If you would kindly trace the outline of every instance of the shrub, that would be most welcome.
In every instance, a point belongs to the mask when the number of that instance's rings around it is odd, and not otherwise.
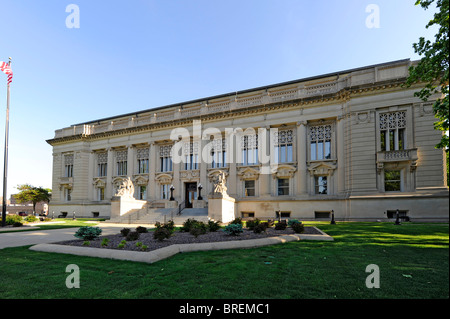
[[[291,226],[296,223],[302,223],[296,219],[289,219],[288,224],[288,226]]]
[[[242,225],[242,218],[240,217],[235,218],[233,221],[232,221],[228,224],[238,224]]]
[[[74,236],[81,239],[86,240],[92,240],[96,239],[101,235],[102,231],[103,230],[98,227],[88,226],[81,226],[77,231]]]
[[[134,232],[129,232],[126,237],[126,241],[134,241],[138,239],[139,239],[140,235],[140,233],[136,231],[132,231]]]
[[[27,216],[23,219],[27,222],[35,222],[39,220],[36,216],[32,215],[29,215]]]
[[[295,233],[303,233],[304,231],[304,225],[300,222],[296,223],[295,223],[291,226]]]
[[[19,222],[14,222],[12,226],[15,227],[19,227],[23,226],[23,223]]]
[[[275,225],[275,229],[278,230],[285,230],[287,226],[287,224],[285,220],[279,222]]]
[[[220,223],[220,221],[214,222],[216,221],[210,220],[208,222],[208,229],[210,232],[214,232],[220,229],[221,228]]]
[[[253,227],[253,231],[254,233],[258,233],[265,232],[267,228],[267,223],[260,223]]]
[[[162,240],[170,238],[171,234],[170,230],[169,230],[166,228],[157,228],[154,232],[153,237],[159,241],[164,241]]]
[[[229,225],[225,227],[224,231],[228,234],[230,235],[237,236],[244,231],[242,229],[242,224],[229,224]]]
[[[137,227],[136,228],[136,232],[141,233],[147,233],[148,231],[146,227],[139,226]]]
[[[90,246],[90,241],[84,241],[82,245],[85,246]]]
[[[106,247],[108,245],[109,241],[109,239],[107,238],[103,238],[102,243],[101,241],[101,246],[104,247]]]
[[[190,218],[184,222],[182,228],[181,226],[180,231],[185,232],[189,232],[191,228],[192,227],[200,222],[194,219],[190,219]]]
[[[194,224],[192,224],[190,229],[189,232],[197,238],[198,236],[202,234],[206,234],[207,231],[209,226],[206,224],[202,222],[198,222]]]
[[[120,232],[123,237],[126,237],[131,230],[128,228],[123,228]]]
[[[22,217],[18,215],[7,215],[5,221],[6,224],[9,225],[14,225],[14,223],[18,222],[22,222]],[[0,221],[2,220],[0,215]]]
[[[247,228],[251,230],[254,230],[254,227],[260,224],[262,222],[257,218],[253,220],[248,220],[246,223]]]
[[[156,222],[155,225],[157,229],[159,229],[163,228],[168,230],[171,234],[173,233],[175,229],[174,222],[171,220],[163,224],[159,223],[161,222]]]

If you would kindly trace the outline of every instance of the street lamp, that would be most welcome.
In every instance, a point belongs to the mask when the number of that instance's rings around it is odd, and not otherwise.
[[[171,196],[170,194],[170,199],[168,200],[173,201],[174,201],[173,192],[175,188],[172,184],[170,187]]]
[[[397,208],[396,214],[396,218],[395,225],[401,225],[399,215],[399,211]]]
[[[330,225],[331,224],[334,224],[332,225],[336,224],[334,217],[334,210],[332,210],[331,213],[332,217]]]
[[[198,200],[202,200],[201,191],[203,187],[201,183],[198,185],[199,194],[198,196]]]

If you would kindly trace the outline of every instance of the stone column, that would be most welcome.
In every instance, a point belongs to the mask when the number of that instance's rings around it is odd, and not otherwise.
[[[271,197],[271,181],[270,166],[271,162],[269,159],[269,163],[265,163],[262,165],[257,183],[259,184],[259,197]],[[265,152],[266,154],[261,154],[265,157],[268,152],[268,156],[272,159],[274,158],[271,153],[272,153],[271,144],[270,126],[265,128],[265,132],[266,142],[263,148],[258,152]],[[260,138],[259,141],[263,141]]]
[[[95,169],[95,154],[92,150],[89,154],[89,158],[88,177],[88,181],[87,179],[88,185],[88,200],[95,200],[95,194],[93,185],[93,181],[95,174],[96,170]]]
[[[307,121],[298,121],[297,124],[297,134],[296,139],[297,143],[296,144],[297,148],[296,153],[297,151],[297,161],[298,165],[297,174],[297,191],[296,195],[306,195],[308,191],[307,185],[308,181],[307,160]]]
[[[108,156],[107,154],[107,173],[106,180],[105,195],[105,199],[110,199],[114,195],[113,193],[113,189],[112,180],[114,169],[114,151],[111,147],[107,149]]]
[[[128,145],[127,148],[127,176],[133,179],[133,174],[135,174],[136,173],[135,168],[135,147],[132,145]]]
[[[344,133],[344,117],[340,115],[337,119],[336,132],[336,145],[337,167],[337,174],[335,174],[335,178],[337,178],[337,193],[341,194],[341,193],[345,192],[345,161],[344,138],[345,140]]]
[[[159,199],[159,186],[156,182],[155,177],[156,177],[157,165],[157,147],[154,142],[150,142],[149,161],[149,177],[148,192],[147,192],[149,201],[150,200],[155,200]]]

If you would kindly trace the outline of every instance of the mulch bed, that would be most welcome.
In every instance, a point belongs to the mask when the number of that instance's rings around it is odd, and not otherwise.
[[[61,242],[56,244],[66,245],[88,247],[108,249],[114,249],[138,251],[142,251],[141,247],[135,245],[139,242],[148,247],[145,251],[150,251],[176,244],[184,244],[197,243],[214,242],[229,241],[257,239],[292,234],[296,233],[289,227],[284,230],[276,230],[273,228],[269,228],[264,232],[257,234],[250,230],[244,228],[242,233],[237,236],[230,236],[221,229],[215,232],[208,232],[205,234],[199,235],[197,238],[188,232],[175,231],[169,239],[166,239],[161,242],[153,238],[153,232],[140,233],[139,239],[132,241],[127,241],[123,248],[117,248],[121,241],[125,239],[120,233],[116,235],[101,236],[99,239],[88,241],[90,242],[89,246],[83,246],[84,240],[79,239]],[[313,227],[305,227],[303,234],[321,234],[318,230]],[[104,237],[109,239],[108,245],[104,247],[101,244]]]

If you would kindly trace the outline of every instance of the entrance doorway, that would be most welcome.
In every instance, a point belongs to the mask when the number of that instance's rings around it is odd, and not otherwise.
[[[197,183],[195,182],[188,182],[190,183],[185,183],[185,207],[188,208],[192,208],[193,206],[193,202],[196,198],[197,200]]]

